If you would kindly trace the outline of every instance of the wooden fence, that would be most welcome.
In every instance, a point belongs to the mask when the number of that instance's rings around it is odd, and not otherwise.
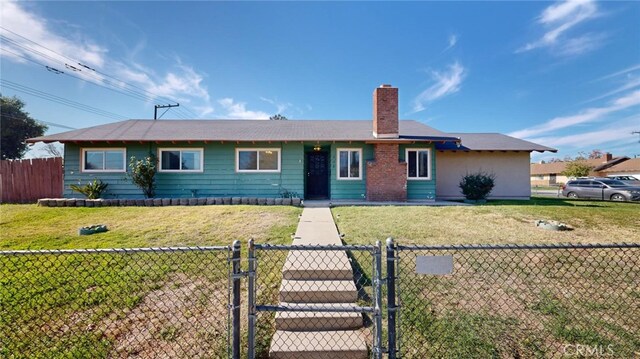
[[[40,198],[57,198],[62,197],[63,187],[63,162],[61,157],[53,158],[31,159],[17,160],[4,160],[0,161],[0,203],[34,203]]]

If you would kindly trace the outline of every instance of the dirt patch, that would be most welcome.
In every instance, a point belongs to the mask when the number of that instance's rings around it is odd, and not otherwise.
[[[180,273],[170,276],[160,288],[147,293],[139,304],[132,309],[107,318],[98,327],[103,328],[103,336],[114,344],[110,357],[115,358],[164,358],[219,357],[226,356],[227,320],[227,304],[226,281],[217,283]]]

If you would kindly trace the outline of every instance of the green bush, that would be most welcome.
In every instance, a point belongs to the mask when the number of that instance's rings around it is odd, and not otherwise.
[[[155,194],[155,190],[156,186],[155,179],[157,158],[152,153],[149,156],[138,161],[135,156],[131,157],[129,165],[131,171],[128,176],[136,186],[143,190],[143,192],[146,198],[153,198]]]
[[[463,177],[459,184],[463,194],[467,200],[484,200],[495,186],[495,175],[493,174],[482,172],[476,172],[478,173],[467,174]]]
[[[108,185],[107,183],[104,183],[100,180],[95,180],[84,185],[82,185],[79,181],[78,185],[70,185],[70,188],[72,191],[80,193],[84,195],[89,199],[95,199],[100,198],[102,194],[106,189]]]

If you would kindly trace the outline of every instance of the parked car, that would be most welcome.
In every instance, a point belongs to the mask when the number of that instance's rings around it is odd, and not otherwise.
[[[581,198],[602,200],[623,201],[640,201],[640,187],[630,186],[621,181],[605,178],[586,178],[582,179],[569,180],[562,188],[562,195],[569,198]]]
[[[618,180],[630,186],[639,187],[640,185],[640,179],[637,178],[633,176],[627,175],[609,175],[611,176],[607,176],[607,178],[615,180]]]

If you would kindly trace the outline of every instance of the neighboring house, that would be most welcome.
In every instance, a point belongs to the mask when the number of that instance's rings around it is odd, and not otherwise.
[[[633,176],[640,179],[640,158],[633,158],[622,162],[601,171],[601,175],[606,176],[620,175],[627,176]]]
[[[284,121],[236,120],[130,120],[29,139],[30,143],[59,141],[65,144],[65,197],[78,196],[69,190],[69,185],[98,178],[109,184],[106,197],[131,198],[142,197],[142,192],[125,177],[130,157],[142,158],[153,152],[158,158],[157,197],[189,197],[234,196],[271,197],[294,195],[307,199],[392,201],[462,198],[458,183],[467,172],[484,171],[496,174],[496,186],[490,197],[524,199],[530,198],[529,170],[530,152],[556,151],[551,148],[499,134],[461,133],[445,133],[415,121],[398,121],[398,89],[383,84],[373,93],[373,121],[350,121],[288,120]]]
[[[558,184],[563,184],[567,182],[568,178],[562,174],[569,162],[565,161],[560,162],[538,163],[531,164],[531,186],[539,185],[546,186]],[[630,160],[629,157],[623,156],[617,157],[613,157],[611,153],[605,153],[602,157],[595,159],[588,159],[581,161],[593,167],[589,175],[594,177],[603,176],[610,174],[618,174],[616,173],[609,173],[610,170],[623,165]]]

